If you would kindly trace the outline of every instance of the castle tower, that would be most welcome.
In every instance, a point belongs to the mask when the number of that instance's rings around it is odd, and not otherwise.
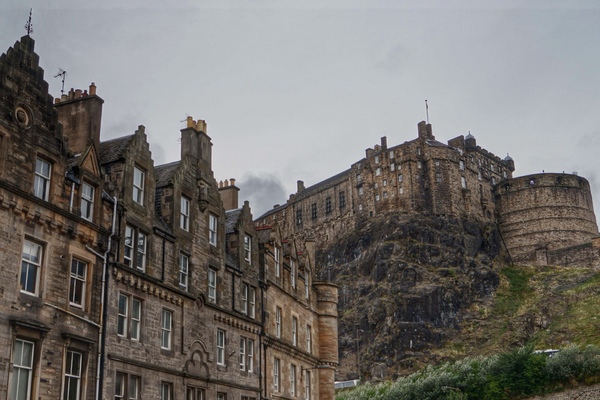
[[[515,263],[536,263],[536,251],[554,251],[588,243],[598,236],[598,232],[589,183],[585,178],[570,174],[542,173],[506,180],[497,187],[497,205],[498,225],[509,253]]]

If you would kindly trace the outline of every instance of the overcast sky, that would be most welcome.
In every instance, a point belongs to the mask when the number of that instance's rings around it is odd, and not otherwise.
[[[33,39],[53,95],[60,96],[61,80],[53,77],[61,68],[67,71],[65,88],[87,88],[92,81],[98,86],[97,94],[104,99],[102,140],[133,133],[138,125],[145,125],[156,166],[179,159],[179,138],[186,116],[206,120],[213,143],[213,169],[218,180],[236,177],[241,200],[250,199],[255,218],[278,203],[283,204],[301,179],[307,187],[348,168],[386,135],[389,147],[417,137],[416,123],[425,119],[425,98],[435,137],[443,142],[470,131],[482,147],[503,158],[508,152],[516,163],[515,176],[541,172],[577,172],[589,180],[596,196],[600,195],[600,176],[596,173],[600,139],[600,1],[447,1],[177,1],[169,2],[150,0],[89,2],[57,0],[3,0],[0,6],[0,52],[4,52],[24,35],[29,9],[33,7]]]

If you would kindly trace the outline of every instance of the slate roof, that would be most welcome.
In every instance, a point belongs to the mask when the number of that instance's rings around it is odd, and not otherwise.
[[[347,178],[351,171],[351,169],[348,169],[342,172],[316,184],[306,188],[297,194],[296,200],[299,200],[309,196],[315,193],[325,189],[339,182],[339,181],[347,179]]]
[[[168,185],[172,183],[172,177],[179,167],[181,161],[176,161],[171,163],[165,164],[155,167],[154,171],[155,175],[156,187],[163,187]]]
[[[240,209],[230,210],[226,211],[226,215],[225,232],[226,234],[230,234],[235,232],[238,222],[242,212],[242,208],[238,208]]]
[[[287,206],[287,204],[283,204],[273,208],[270,210],[266,212],[257,218],[255,219],[258,220],[265,218],[270,215],[278,212],[286,208]]]
[[[133,134],[105,141],[100,143],[98,153],[100,164],[105,164],[113,162],[123,158],[125,151],[134,135]]]
[[[447,145],[436,140],[427,140],[426,143],[431,146],[434,147],[451,147]]]

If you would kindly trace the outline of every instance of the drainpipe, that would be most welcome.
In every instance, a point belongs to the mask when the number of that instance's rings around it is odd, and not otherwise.
[[[96,400],[101,400],[102,398],[101,392],[104,378],[104,365],[105,343],[106,320],[107,308],[105,305],[107,303],[108,293],[107,287],[108,265],[107,266],[108,256],[111,250],[112,240],[116,232],[116,218],[118,201],[116,197],[112,197],[113,203],[113,213],[112,230],[109,237],[107,249],[103,256],[90,247],[86,245],[86,249],[103,260],[103,265],[101,291],[100,318],[100,322],[97,359],[96,390]]]

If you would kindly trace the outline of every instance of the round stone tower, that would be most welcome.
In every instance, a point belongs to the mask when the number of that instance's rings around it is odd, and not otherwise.
[[[588,243],[598,236],[598,229],[594,212],[590,187],[586,179],[577,175],[554,173],[542,173],[510,179],[499,183],[496,189],[498,224],[505,244],[514,263],[526,263],[535,262],[537,251],[552,251]]]
[[[315,282],[314,285],[317,290],[318,295],[317,299],[318,305],[319,352],[321,363],[318,370],[319,390],[319,398],[331,400],[335,398],[334,386],[335,382],[335,373],[338,362],[338,321],[337,317],[338,289],[336,285],[326,282]]]

